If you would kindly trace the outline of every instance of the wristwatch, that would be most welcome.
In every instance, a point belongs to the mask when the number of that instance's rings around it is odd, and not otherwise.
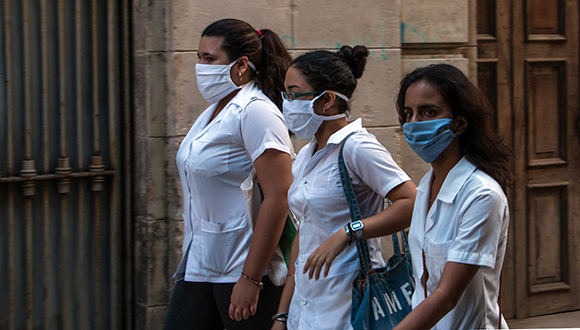
[[[351,234],[352,235],[354,236],[354,240],[356,241],[364,239],[363,238],[363,230],[364,224],[359,220],[360,221],[353,222],[350,224]]]
[[[344,226],[345,232],[348,237],[348,245],[352,245],[351,244],[353,241],[353,235],[352,231],[350,227],[350,223],[349,223]]]

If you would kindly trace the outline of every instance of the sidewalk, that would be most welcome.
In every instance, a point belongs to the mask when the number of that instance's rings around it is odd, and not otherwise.
[[[572,312],[569,312],[529,318],[525,319],[517,320],[515,319],[507,320],[508,324],[511,329],[534,329],[557,328],[573,328],[580,329],[580,311],[576,311]]]

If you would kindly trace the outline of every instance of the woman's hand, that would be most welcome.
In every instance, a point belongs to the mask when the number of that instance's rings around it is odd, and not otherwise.
[[[314,274],[316,280],[318,280],[323,266],[326,265],[324,273],[325,278],[328,274],[333,261],[348,245],[348,237],[344,229],[341,229],[334,234],[325,241],[309,256],[303,269],[303,273],[309,272],[308,278],[311,279]]]
[[[231,302],[229,308],[229,317],[234,320],[239,321],[243,319],[247,319],[256,313],[260,289],[260,287],[246,279],[240,277],[233,289],[230,300]]]

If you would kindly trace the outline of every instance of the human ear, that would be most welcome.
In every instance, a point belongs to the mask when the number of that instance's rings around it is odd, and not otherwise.
[[[468,126],[468,122],[464,116],[459,116],[454,119],[450,125],[449,129],[459,135],[461,135],[465,130]]]
[[[329,91],[327,91],[324,95],[322,109],[323,113],[327,114],[327,113],[335,104],[336,100],[336,96],[333,92]]]
[[[238,59],[237,64],[238,68],[237,72],[239,75],[243,75],[245,73],[249,66],[248,64],[249,60],[247,56],[242,56]]]

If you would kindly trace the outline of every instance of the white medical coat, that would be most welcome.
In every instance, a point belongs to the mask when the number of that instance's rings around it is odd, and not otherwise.
[[[499,291],[500,275],[505,254],[508,230],[509,217],[508,202],[499,184],[487,174],[477,168],[464,156],[448,174],[432,207],[428,210],[430,184],[433,172],[432,168],[425,176],[418,187],[409,236],[409,240],[416,287],[412,300],[414,308],[424,300],[425,294],[421,279],[423,275],[422,249],[425,251],[426,267],[429,274],[427,285],[427,294],[433,293],[438,284],[447,261],[481,266],[455,307],[436,324],[433,329],[449,330],[458,329],[496,329],[498,325],[499,307],[497,303]],[[508,328],[502,316],[502,327]]]
[[[184,276],[186,281],[221,283],[233,283],[239,279],[249,248],[252,236],[251,226],[240,185],[248,176],[252,168],[252,163],[267,149],[275,149],[289,154],[293,151],[287,128],[282,115],[278,108],[267,98],[254,82],[245,85],[213,120],[209,122],[218,104],[210,105],[198,118],[180,145],[176,159],[183,193],[184,225],[183,259],[174,277],[179,279]],[[250,100],[257,97],[268,101],[253,102],[243,111]],[[244,127],[240,129],[242,110]],[[242,131],[245,145],[247,153],[242,142]]]
[[[344,149],[344,156],[363,218],[376,214],[383,209],[385,197],[391,189],[410,179],[396,164],[387,150],[370,134],[363,127],[359,118],[332,135],[329,139],[325,148],[313,154],[318,142],[314,139],[299,152],[292,169],[294,180],[289,192],[288,200],[291,209],[300,220],[299,235],[299,255],[296,261],[295,288],[289,311],[288,328],[304,330],[311,329],[352,329],[350,322],[352,292],[352,282],[359,268],[359,263],[355,244],[348,246],[333,262],[327,277],[321,276],[319,280],[310,279],[302,271],[308,257],[323,242],[351,221],[348,205],[342,187],[338,166],[338,156],[342,141],[352,132],[358,132],[347,140]],[[385,265],[381,255],[380,239],[367,239],[374,269]]]

